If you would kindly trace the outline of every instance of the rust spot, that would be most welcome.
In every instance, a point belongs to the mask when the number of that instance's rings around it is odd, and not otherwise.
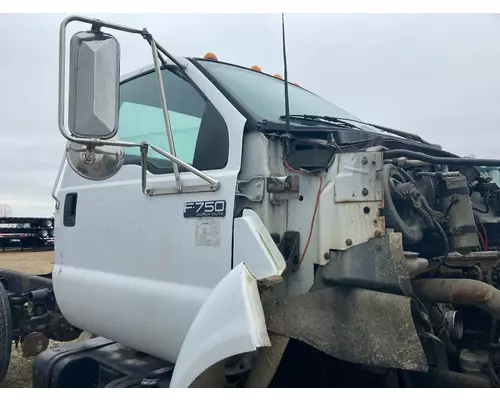
[[[452,301],[461,302],[480,303],[489,301],[494,294],[490,291],[480,291],[476,289],[464,287],[462,290],[458,290],[452,294]]]
[[[264,278],[259,281],[258,282],[259,287],[265,287],[267,288],[271,286],[281,282],[283,280],[282,276],[278,275],[274,275],[269,277]]]

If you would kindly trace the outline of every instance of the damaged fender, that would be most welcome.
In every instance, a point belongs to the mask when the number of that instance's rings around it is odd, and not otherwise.
[[[244,263],[240,263],[218,284],[208,299],[201,308],[191,326],[181,348],[174,371],[170,387],[172,388],[187,387],[204,371],[216,363],[233,355],[254,351],[259,347],[270,346],[270,341],[266,327],[264,314],[257,286],[257,281]]]
[[[180,351],[173,374],[170,388],[187,388],[205,371],[219,362],[232,356],[254,351],[261,347],[272,346],[267,330],[264,313],[257,284],[259,282],[267,283],[279,281],[286,266],[284,259],[256,213],[250,210],[245,210],[242,218],[235,218],[234,243],[235,262],[239,262],[218,284],[200,309],[187,334]]]

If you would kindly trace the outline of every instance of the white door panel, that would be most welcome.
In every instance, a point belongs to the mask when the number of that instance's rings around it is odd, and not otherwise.
[[[135,349],[175,362],[185,336],[197,312],[212,290],[231,269],[232,231],[236,181],[240,166],[242,137],[245,120],[200,72],[189,64],[187,71],[194,81],[200,85],[208,99],[224,119],[229,138],[228,159],[224,169],[203,171],[221,182],[217,192],[184,193],[147,197],[141,190],[141,168],[137,165],[125,165],[118,174],[103,182],[88,181],[75,174],[66,163],[57,195],[61,205],[56,214],[55,232],[56,240],[56,252],[53,278],[58,304],[68,321],[78,327],[120,342]],[[200,218],[184,218],[185,202],[226,200],[226,217]],[[64,205],[67,193],[77,193],[75,220],[74,226],[64,226]],[[176,187],[173,173],[156,175],[148,173],[148,188]],[[181,172],[183,186],[199,185],[205,182],[190,172]],[[167,104],[173,91],[166,87]],[[157,125],[152,132],[157,137]],[[173,132],[181,136],[182,129]],[[194,143],[191,138],[184,143]]]

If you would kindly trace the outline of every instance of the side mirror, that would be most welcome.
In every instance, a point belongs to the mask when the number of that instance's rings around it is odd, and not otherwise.
[[[120,77],[120,45],[114,36],[98,31],[77,32],[71,39],[70,46],[69,79],[68,120],[69,131],[75,136],[81,138],[110,139],[116,135],[118,128],[119,87]]]

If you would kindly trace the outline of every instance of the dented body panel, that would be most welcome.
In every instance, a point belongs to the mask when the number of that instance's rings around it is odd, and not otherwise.
[[[262,346],[270,346],[270,341],[267,333],[263,309],[260,300],[256,279],[244,263],[240,263],[219,283],[198,313],[186,336],[177,361],[171,383],[171,388],[188,387],[203,372],[217,363],[231,356],[251,352]]]

